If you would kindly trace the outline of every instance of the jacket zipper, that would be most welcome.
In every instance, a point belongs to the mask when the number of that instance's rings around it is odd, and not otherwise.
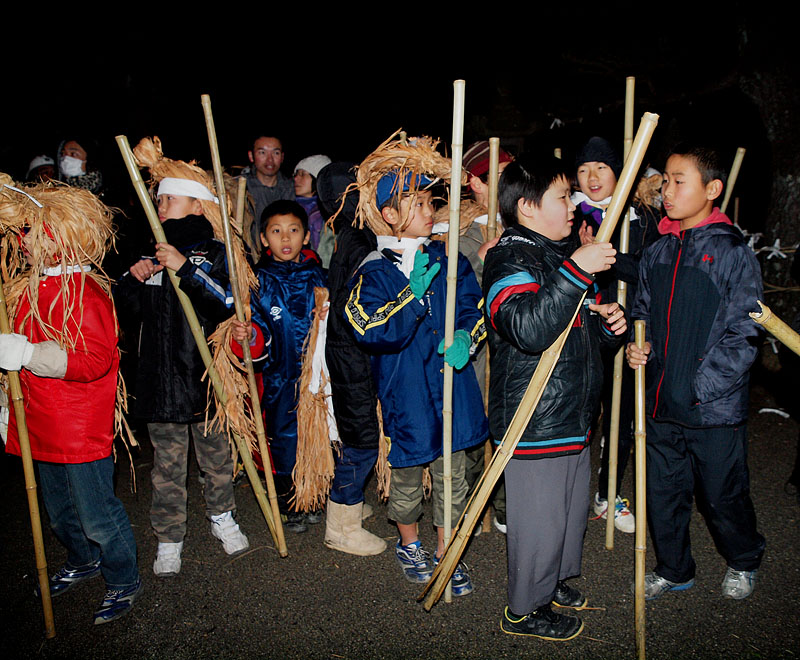
[[[680,245],[673,272],[667,318],[667,329],[664,350],[664,361],[662,371],[656,391],[655,404],[653,410],[653,418],[655,419],[659,403],[660,390],[663,382],[665,373],[667,366],[667,358],[671,321],[671,310],[674,294],[676,277],[682,254],[682,249],[685,235],[685,231],[680,233],[679,241]]]

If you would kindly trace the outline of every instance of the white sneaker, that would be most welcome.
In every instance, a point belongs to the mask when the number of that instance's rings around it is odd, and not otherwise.
[[[629,509],[629,501],[617,495],[615,509],[615,528],[624,533],[635,533],[635,517]],[[606,519],[608,504],[607,500],[599,498],[599,493],[595,493],[593,505],[594,512],[597,518]]]
[[[500,523],[496,517],[493,520],[494,527],[500,532],[504,534],[507,534],[507,524]]]
[[[739,571],[728,567],[722,583],[722,593],[724,597],[739,600],[746,598],[752,594],[755,586],[757,571]]]
[[[233,518],[232,511],[229,511],[222,514],[211,516],[211,534],[222,542],[225,552],[229,555],[240,553],[249,548],[249,542],[247,538],[241,531],[238,525]]]
[[[180,571],[181,565],[181,554],[184,542],[172,543],[159,542],[157,551],[157,555],[153,565],[154,574],[160,577],[176,576]]]

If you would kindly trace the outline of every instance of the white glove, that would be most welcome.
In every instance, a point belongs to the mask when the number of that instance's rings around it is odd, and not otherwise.
[[[0,334],[0,368],[10,371],[18,371],[29,362],[33,354],[33,346],[24,335],[12,333],[13,334]]]

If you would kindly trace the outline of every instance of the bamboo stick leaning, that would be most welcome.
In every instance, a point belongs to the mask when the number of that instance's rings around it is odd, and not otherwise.
[[[738,147],[734,159],[731,170],[729,174],[722,203],[720,207],[721,212],[725,213],[729,204],[735,184],[736,183],[743,159],[747,150],[743,147]]]
[[[249,322],[249,297],[246,308],[241,297],[237,268],[237,256],[233,248],[233,241],[226,199],[226,192],[213,115],[209,95],[203,94],[201,98],[208,135],[213,167],[220,206],[230,280],[237,320],[241,322]],[[254,372],[249,342],[241,341],[252,409],[268,495],[274,526],[273,535],[282,557],[288,554],[279,510],[270,457],[268,450],[264,425]],[[245,177],[241,177],[238,182],[237,217],[241,229],[244,209],[244,199],[246,183]]]
[[[186,318],[217,397],[223,406],[227,397],[219,377],[213,365],[209,348],[191,301],[180,289],[178,278],[172,270],[165,269],[173,286]],[[118,135],[116,140],[132,182],[157,242],[167,242],[162,228],[126,136]],[[279,544],[275,525],[265,492],[252,459],[248,444],[237,433],[233,436],[258,503],[280,555],[284,557],[288,555],[288,550]]]
[[[607,508],[605,545],[608,550],[613,550],[616,514],[619,427],[622,383],[624,363],[624,345],[618,351],[614,359],[611,411],[604,411],[604,414],[611,414],[608,443]],[[623,161],[627,160],[633,141],[634,103],[635,77],[626,77],[626,88],[624,124],[624,144]],[[628,208],[620,228],[619,252],[624,253],[629,252],[630,230],[630,210]],[[627,283],[619,278],[617,289],[617,303],[625,308],[627,300]]]
[[[432,578],[417,599],[424,600],[424,608],[429,611],[441,596],[463,553],[480,514],[530,420],[559,356],[574,321],[583,303],[583,297],[565,329],[555,342],[544,352],[502,441],[492,460],[491,464],[481,477],[445,554],[434,571]],[[643,115],[629,158],[625,164],[607,212],[605,222],[601,226],[596,238],[596,242],[607,242],[613,232],[631,188],[658,120],[658,115],[648,112]]]
[[[488,204],[487,229],[487,242],[497,238],[498,183],[499,179],[499,153],[500,139],[492,136],[489,141],[490,153],[489,157]],[[488,394],[490,378],[490,360],[488,340],[485,347],[486,358],[484,397],[484,410],[488,417]],[[490,437],[485,442],[484,461],[484,472],[488,469],[493,453],[492,441]],[[491,531],[491,507],[487,506],[482,525],[484,534]]]
[[[45,628],[45,638],[52,639],[56,635],[43,537],[36,481],[25,413],[23,395],[18,371],[8,371],[10,401],[16,418],[18,439],[23,468],[34,547],[38,582],[41,595]],[[2,279],[0,277],[0,333],[9,335],[12,331],[9,319]]]
[[[458,250],[460,219],[461,175],[463,151],[463,136],[465,93],[465,80],[454,80],[453,132],[451,149],[452,167],[449,200],[449,221],[447,251],[448,259],[446,278],[445,353],[454,341],[458,264]],[[444,543],[446,547],[450,541],[452,526],[452,451],[453,389],[454,369],[446,360],[444,366],[443,409],[443,471],[444,493]],[[451,603],[452,596],[448,582],[445,600]]]
[[[645,408],[645,366],[641,365],[635,372],[635,459],[636,505],[635,552],[635,628],[637,656],[639,660],[645,660],[645,590],[646,552],[646,435]],[[641,320],[634,321],[635,341],[638,348],[643,349],[645,341],[645,322]]]
[[[800,335],[796,332],[787,324],[774,314],[768,306],[759,300],[757,304],[761,307],[761,312],[750,312],[750,317],[757,323],[761,325],[777,339],[795,353],[800,355]]]

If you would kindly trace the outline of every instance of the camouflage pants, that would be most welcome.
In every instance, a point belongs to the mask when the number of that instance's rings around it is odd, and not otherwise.
[[[154,463],[151,476],[153,490],[151,512],[151,524],[159,541],[174,543],[183,541],[186,531],[187,509],[187,476],[190,428],[198,463],[205,480],[204,493],[207,515],[217,515],[235,509],[235,504],[232,477],[233,466],[227,437],[224,433],[212,432],[205,436],[205,423],[148,423],[148,429],[154,451]]]

